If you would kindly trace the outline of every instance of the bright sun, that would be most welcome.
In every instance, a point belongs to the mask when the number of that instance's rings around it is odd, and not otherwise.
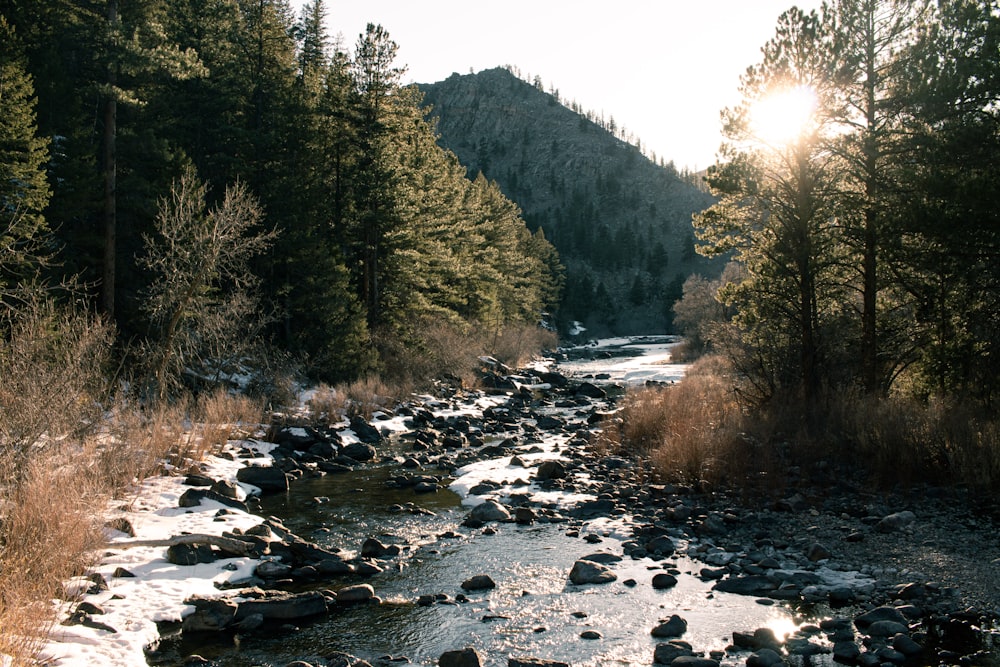
[[[804,85],[781,90],[759,100],[753,108],[751,118],[753,133],[757,139],[771,146],[781,146],[789,144],[798,139],[807,128],[814,115],[817,105],[816,93],[813,88]]]

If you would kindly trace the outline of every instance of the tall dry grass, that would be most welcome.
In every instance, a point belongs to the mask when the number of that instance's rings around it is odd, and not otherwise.
[[[683,381],[668,387],[642,388],[629,392],[624,400],[620,425],[611,436],[621,448],[649,459],[661,480],[688,483],[719,482],[741,472],[740,465],[746,457],[745,416],[727,375],[719,373],[719,359],[705,358],[692,367]]]
[[[220,392],[170,404],[142,405],[131,400],[110,400],[108,374],[114,333],[111,327],[72,306],[57,305],[40,294],[29,294],[0,318],[0,555],[0,664],[32,665],[59,613],[52,600],[68,600],[62,584],[92,566],[103,540],[102,512],[112,498],[127,496],[146,477],[170,467],[182,469],[219,448],[231,437],[262,422],[260,402]]]
[[[1000,421],[994,413],[954,401],[917,399],[900,395],[877,398],[850,391],[830,392],[808,406],[794,396],[762,406],[751,406],[740,400],[739,385],[726,361],[718,357],[704,357],[694,364],[683,381],[673,387],[632,390],[625,398],[618,423],[607,430],[611,444],[649,459],[662,480],[690,483],[704,481],[779,491],[792,468],[817,474],[813,478],[829,477],[831,469],[881,488],[919,484],[955,484],[988,491],[1000,485]]]

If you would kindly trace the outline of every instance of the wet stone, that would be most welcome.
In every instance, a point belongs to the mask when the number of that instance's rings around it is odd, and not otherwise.
[[[681,617],[675,614],[668,619],[659,623],[651,632],[652,637],[663,638],[681,637],[687,630],[687,621]]]

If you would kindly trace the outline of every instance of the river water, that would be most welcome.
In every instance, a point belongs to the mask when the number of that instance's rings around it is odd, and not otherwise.
[[[179,647],[182,655],[193,651],[222,665],[276,665],[342,651],[379,664],[435,665],[442,652],[472,645],[489,666],[506,666],[508,657],[532,657],[563,661],[579,667],[611,665],[650,665],[657,642],[649,632],[659,621],[677,613],[689,622],[683,638],[699,652],[724,651],[734,632],[769,627],[781,636],[797,628],[789,610],[747,597],[711,591],[711,584],[693,575],[703,567],[682,554],[664,561],[626,559],[611,565],[619,579],[611,584],[579,586],[570,583],[568,575],[576,559],[597,552],[621,555],[623,541],[629,539],[628,516],[556,523],[489,524],[485,530],[459,526],[478,498],[467,494],[468,487],[485,478],[509,484],[496,493],[533,491],[516,485],[517,470],[505,458],[459,470],[447,490],[419,495],[409,488],[390,488],[385,482],[404,471],[397,463],[377,464],[346,473],[295,482],[288,494],[264,497],[262,513],[279,517],[294,533],[328,548],[357,553],[366,537],[403,546],[402,557],[385,562],[386,571],[366,579],[383,603],[336,609],[331,615],[300,626],[235,641],[229,636]],[[628,384],[677,381],[684,368],[669,363],[669,339],[645,339],[638,343],[626,339],[563,362],[557,369],[568,375],[601,378]],[[520,445],[523,458],[559,458],[569,436],[559,435]],[[477,574],[488,574],[497,584],[492,591],[465,593],[460,583]],[[658,591],[650,585],[653,574],[666,569],[677,576],[678,586]],[[557,511],[580,498],[549,494],[544,500]],[[723,658],[723,665],[745,664],[747,653]],[[409,445],[397,442],[387,454],[409,455]],[[425,606],[417,603],[420,596],[438,596],[439,602]],[[588,640],[580,636],[586,631],[598,633]],[[358,583],[355,578],[329,587]]]

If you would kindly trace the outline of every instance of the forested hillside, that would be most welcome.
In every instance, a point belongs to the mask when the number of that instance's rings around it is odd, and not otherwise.
[[[683,280],[692,273],[718,274],[722,267],[695,254],[691,216],[712,204],[712,197],[680,176],[672,166],[654,164],[639,148],[618,138],[611,127],[563,105],[556,94],[545,92],[540,85],[525,82],[506,69],[499,68],[466,75],[454,74],[443,82],[419,85],[438,122],[441,144],[454,152],[473,176],[481,172],[521,207],[530,229],[539,230],[555,246],[566,269],[565,295],[558,313],[561,324],[582,320],[593,333],[659,332],[669,325],[672,304],[680,297]]]
[[[5,255],[0,260],[8,286],[33,278],[38,268],[51,283],[78,276],[93,308],[118,325],[123,337],[169,348],[188,363],[221,355],[208,341],[264,339],[298,359],[314,377],[341,381],[377,369],[407,350],[423,354],[428,326],[501,329],[509,324],[534,324],[559,302],[559,258],[541,235],[531,236],[516,206],[487,180],[469,180],[453,154],[437,146],[417,88],[400,85],[404,69],[395,60],[397,46],[382,27],[371,25],[351,48],[329,39],[322,0],[310,0],[299,17],[293,15],[287,0],[141,1],[55,0],[43,3],[2,0],[0,4],[0,56],[3,72],[0,123],[0,205]],[[207,250],[201,259],[177,253],[195,248]],[[230,222],[228,236],[209,227]]]

